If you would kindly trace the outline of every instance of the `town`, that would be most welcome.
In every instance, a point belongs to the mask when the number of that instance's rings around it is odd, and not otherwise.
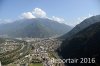
[[[57,53],[56,50],[60,45],[62,42],[63,41],[55,38],[23,38],[25,39],[21,38],[17,38],[15,39],[6,39],[5,42],[4,41],[1,45],[0,43],[0,66],[64,66],[64,64],[60,64],[54,63],[52,62],[52,58],[54,59],[58,59],[60,58]]]

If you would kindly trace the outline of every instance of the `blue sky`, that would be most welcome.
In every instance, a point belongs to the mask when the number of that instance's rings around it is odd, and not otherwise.
[[[84,18],[89,16],[89,14],[93,15],[98,14],[100,14],[99,10],[99,6],[100,6],[98,1],[100,0],[0,0],[0,19],[18,19],[21,14],[26,12],[30,12],[31,10],[31,12],[36,8],[38,8],[44,11],[48,17],[56,16],[57,17],[65,19],[65,22],[70,25],[72,25],[72,26],[77,24],[77,20],[78,18],[82,19],[84,16]]]

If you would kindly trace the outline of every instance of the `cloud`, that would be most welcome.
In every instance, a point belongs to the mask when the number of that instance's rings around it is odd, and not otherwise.
[[[10,19],[0,19],[0,24],[12,23],[13,21]]]
[[[80,17],[78,18],[77,19],[77,20],[79,23],[86,19],[87,18],[89,17]]]
[[[38,18],[46,18],[47,16],[46,17],[46,12],[39,8],[35,8],[32,13],[34,14],[32,15],[34,15]]]
[[[88,18],[94,16],[93,14],[88,14],[88,16],[82,17],[77,18],[77,19],[79,22],[79,23]]]
[[[58,18],[60,17],[51,16],[53,17],[51,19],[60,23],[64,23],[66,21],[62,18]]]
[[[25,12],[27,13],[22,13],[21,18],[28,19],[37,18],[30,12]]]
[[[66,24],[67,24],[74,27],[78,24],[79,24],[84,20],[93,16],[95,16],[95,14],[89,14],[86,16],[84,16],[71,19],[68,19]]]
[[[23,19],[23,18],[26,19],[39,18],[45,18],[56,21],[60,23],[64,23],[65,21],[63,18],[57,17],[56,16],[48,17],[46,12],[43,10],[39,8],[34,8],[33,11],[26,12],[21,14],[20,18]]]
[[[21,14],[20,18],[28,19],[37,18],[47,18],[46,13],[46,12],[39,8],[35,8],[35,9],[32,10],[34,11],[26,12]]]

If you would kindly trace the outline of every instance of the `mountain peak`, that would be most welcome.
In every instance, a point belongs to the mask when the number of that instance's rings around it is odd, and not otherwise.
[[[71,27],[65,24],[59,23],[55,21],[48,19],[36,18],[32,18],[34,19],[26,19],[18,20],[12,23],[11,23],[0,25],[0,35],[4,34],[12,37],[29,37],[42,38],[56,36],[62,35],[66,33],[72,29]]]

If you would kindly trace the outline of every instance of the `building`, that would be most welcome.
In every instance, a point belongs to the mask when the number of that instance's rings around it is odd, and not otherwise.
[[[3,66],[1,64],[1,60],[0,62],[0,66]]]

